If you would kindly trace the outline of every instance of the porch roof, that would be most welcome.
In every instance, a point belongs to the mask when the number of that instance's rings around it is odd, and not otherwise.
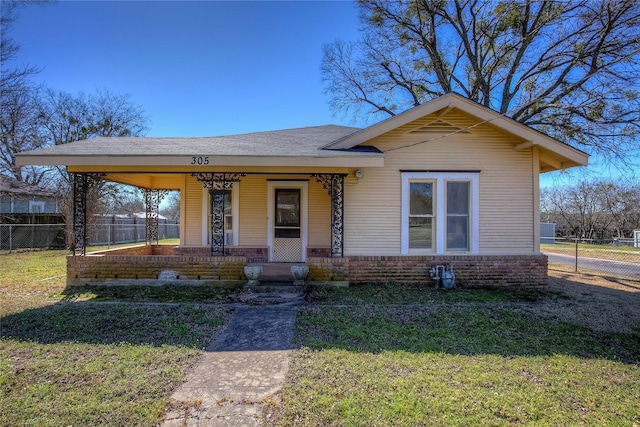
[[[373,147],[360,146],[356,147],[332,149],[322,148],[333,142],[358,131],[358,128],[331,125],[213,137],[158,138],[154,137],[100,137],[17,154],[17,164],[23,164],[82,166],[128,165],[153,166],[294,166],[300,165],[319,166],[359,167],[366,166],[383,166],[383,153]]]

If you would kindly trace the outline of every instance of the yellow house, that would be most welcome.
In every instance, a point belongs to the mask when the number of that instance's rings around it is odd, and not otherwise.
[[[497,285],[546,285],[548,263],[539,246],[539,173],[588,164],[587,154],[455,94],[450,94],[364,129],[334,125],[205,138],[97,138],[19,154],[18,164],[65,165],[74,175],[74,226],[76,247],[83,256],[68,257],[68,283],[121,279],[156,280],[165,270],[175,271],[177,280],[244,280],[243,266],[248,264],[305,263],[310,267],[309,281],[430,283],[429,270],[434,265],[452,265],[460,286]],[[87,189],[97,177],[142,188],[147,197],[150,234],[153,238],[153,214],[162,190],[181,191],[181,244],[171,248],[154,246],[84,255],[86,240],[85,202]]]

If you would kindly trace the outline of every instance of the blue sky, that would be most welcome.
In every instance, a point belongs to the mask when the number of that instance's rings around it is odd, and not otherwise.
[[[320,78],[320,65],[323,45],[337,39],[357,39],[359,25],[355,4],[345,1],[226,2],[210,1],[63,1],[43,6],[32,6],[21,9],[21,16],[10,35],[22,45],[17,62],[44,67],[36,78],[52,88],[72,93],[93,92],[99,88],[130,94],[132,102],[143,106],[152,121],[147,136],[208,136],[329,124],[355,125],[349,117],[332,116]]]

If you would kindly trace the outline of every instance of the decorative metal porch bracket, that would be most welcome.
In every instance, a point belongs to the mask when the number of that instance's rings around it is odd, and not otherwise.
[[[158,190],[143,188],[142,189],[144,195],[146,212],[145,219],[145,225],[146,243],[149,244],[158,244],[159,240],[159,206],[162,200],[169,192],[165,190]]]
[[[94,187],[106,174],[102,173],[72,173],[73,195],[73,242],[72,247],[74,257],[79,251],[82,256],[86,255],[87,235],[87,192]]]
[[[332,240],[331,256],[344,256],[344,205],[343,201],[344,197],[344,182],[345,174],[312,174],[311,177],[315,178],[317,182],[322,184],[323,188],[328,192],[332,202],[332,227],[331,242]]]
[[[244,173],[229,173],[199,172],[190,174],[201,182],[205,188],[209,191],[211,206],[210,204],[211,218],[210,227],[211,233],[210,237],[211,245],[211,254],[220,253],[225,257],[224,220],[225,203],[224,192],[231,190],[234,182],[239,182],[242,177],[247,175]]]

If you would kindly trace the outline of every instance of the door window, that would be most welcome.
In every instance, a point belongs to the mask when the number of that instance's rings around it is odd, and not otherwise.
[[[277,238],[300,238],[301,234],[300,207],[300,189],[275,189],[275,196],[276,201],[275,206],[275,223],[274,236]]]

